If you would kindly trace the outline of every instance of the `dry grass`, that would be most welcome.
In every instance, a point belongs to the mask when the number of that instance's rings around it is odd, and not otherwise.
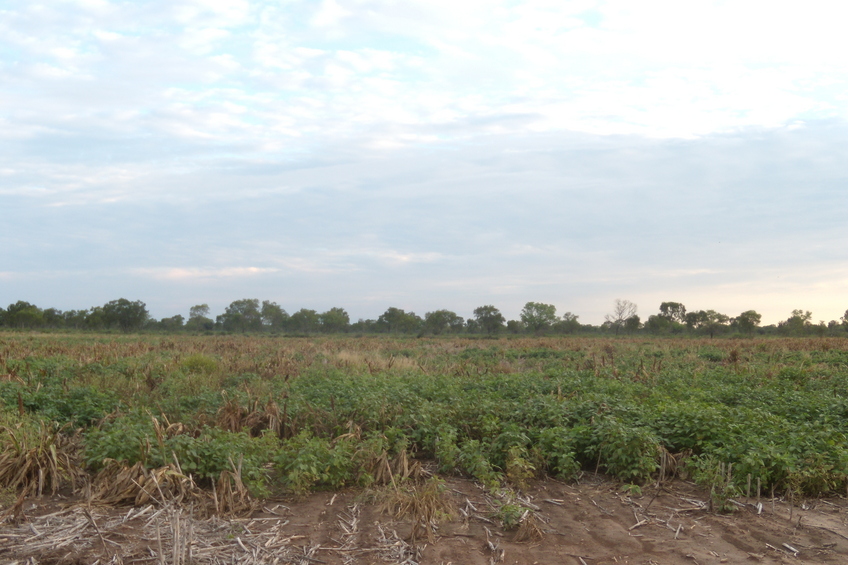
[[[258,399],[248,400],[248,406],[244,406],[235,398],[230,398],[220,407],[216,415],[215,422],[216,426],[228,431],[237,432],[247,431],[253,438],[261,435],[263,431],[269,430],[279,437],[282,433],[282,415],[278,404],[272,400],[268,400],[264,405]]]
[[[528,511],[526,511],[524,515],[520,520],[518,529],[515,537],[515,541],[520,542],[529,542],[541,540],[544,536],[543,530],[535,513]]]
[[[437,478],[432,478],[421,484],[417,484],[410,482],[391,488],[385,488],[376,495],[381,513],[385,512],[398,519],[409,519],[412,523],[411,535],[413,544],[422,532],[429,542],[433,542],[435,526],[440,523],[451,519],[456,516],[457,512],[455,504],[447,495],[444,482]]]
[[[197,500],[202,496],[201,491],[191,478],[183,474],[175,464],[148,470],[140,463],[131,466],[112,460],[107,460],[103,469],[96,474],[92,481],[90,495],[90,501],[107,504],[118,505],[128,504],[140,506],[152,503],[163,504],[167,502],[191,499]]]
[[[3,451],[0,455],[0,488],[9,488],[19,490],[22,496],[40,496],[48,491],[54,494],[62,487],[69,484],[74,489],[84,475],[78,462],[76,438],[63,435],[61,430],[41,421],[37,430],[26,429],[21,423],[15,427],[5,426],[0,429],[3,437],[2,442]]]

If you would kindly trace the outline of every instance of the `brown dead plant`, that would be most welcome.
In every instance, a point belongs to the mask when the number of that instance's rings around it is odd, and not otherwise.
[[[242,458],[236,465],[230,458],[231,471],[222,471],[217,482],[213,482],[212,499],[216,515],[234,515],[250,513],[258,507],[257,501],[252,498],[242,479]]]
[[[136,506],[141,506],[152,502],[162,504],[200,498],[203,494],[191,477],[183,474],[177,465],[171,464],[153,469],[146,469],[140,462],[130,466],[124,463],[109,459],[92,480],[90,501],[113,505],[130,504]]]
[[[40,496],[48,490],[53,494],[66,485],[74,487],[80,482],[84,474],[78,461],[78,447],[75,439],[62,434],[63,429],[41,421],[37,429],[27,429],[21,423],[14,427],[5,426],[0,428],[2,451],[0,455],[0,487],[18,489],[22,496]]]
[[[380,511],[387,513],[397,519],[410,519],[412,523],[411,536],[413,544],[422,533],[431,544],[434,540],[434,530],[439,523],[452,519],[456,514],[456,507],[454,503],[447,495],[445,482],[435,476],[423,483],[418,484],[408,481],[390,488],[385,488],[377,493]]]
[[[238,398],[227,398],[225,391],[223,394],[225,401],[216,414],[216,425],[223,429],[234,432],[248,431],[251,437],[259,437],[263,431],[268,430],[279,436],[282,432],[282,415],[278,404],[272,400],[268,400],[264,405],[258,399],[248,400],[247,406],[243,406]]]

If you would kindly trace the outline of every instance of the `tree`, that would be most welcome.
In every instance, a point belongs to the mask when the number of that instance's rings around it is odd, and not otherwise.
[[[189,313],[190,314],[189,318],[192,319],[204,317],[208,318],[210,315],[210,309],[208,304],[204,304],[192,306]]]
[[[637,312],[637,305],[627,300],[616,299],[614,303],[614,308],[612,313],[605,316],[605,319],[614,330],[617,336],[621,329],[625,327],[625,324],[629,318],[636,316]]]
[[[43,318],[45,325],[56,328],[64,326],[64,318],[63,313],[55,308],[48,308],[43,310]]]
[[[809,311],[804,311],[799,309],[795,309],[787,320],[779,323],[778,325],[778,329],[781,333],[793,335],[802,335],[811,331],[812,327],[812,321],[811,323],[812,313]]]
[[[525,328],[523,322],[516,320],[509,320],[506,325],[507,332],[514,334],[518,334],[523,332]]]
[[[158,324],[159,328],[165,331],[170,332],[178,331],[182,329],[184,325],[184,317],[179,314],[169,318],[164,318],[160,320]]]
[[[303,308],[291,315],[289,322],[290,329],[299,333],[313,333],[318,332],[321,328],[320,318],[316,310]]]
[[[660,314],[658,315],[650,315],[644,325],[645,329],[649,332],[655,334],[665,334],[670,332],[673,324],[672,319],[664,315]]]
[[[716,334],[725,330],[730,319],[727,315],[722,314],[712,310],[702,311],[687,313],[685,318],[687,326],[691,329],[699,330],[709,334],[712,339]]]
[[[742,313],[733,320],[735,324],[741,332],[751,335],[759,325],[761,321],[761,315],[753,310],[749,310]]]
[[[629,332],[634,332],[641,328],[641,321],[639,316],[634,314],[626,319],[624,322],[624,329]]]
[[[85,327],[90,330],[103,328],[106,324],[103,307],[97,306],[86,311],[85,322]]]
[[[505,318],[497,308],[492,305],[484,305],[475,309],[473,313],[479,328],[491,335],[497,333],[504,328],[505,322]],[[470,326],[468,331],[471,331]]]
[[[262,320],[259,303],[259,299],[241,299],[233,302],[226,308],[225,313],[217,317],[217,322],[227,331],[239,331],[243,333],[249,331],[260,331],[262,328]]]
[[[685,323],[686,309],[682,303],[672,302],[663,302],[660,306],[660,315],[670,320],[681,324]]]
[[[132,302],[124,298],[111,301],[104,305],[102,309],[104,324],[109,327],[118,327],[125,332],[141,328],[147,320],[149,316],[145,303],[139,300]]]
[[[557,321],[556,308],[554,305],[534,302],[527,302],[521,312],[521,320],[528,329],[538,333],[543,331],[551,326]]]
[[[580,330],[581,326],[578,320],[578,316],[570,312],[566,312],[562,317],[561,321],[556,322],[553,327],[555,332],[569,334],[575,333]]]
[[[10,327],[19,328],[35,328],[44,325],[44,316],[43,312],[39,307],[24,301],[20,301],[9,305],[5,312],[4,317],[5,324]]]
[[[423,320],[413,312],[408,313],[401,309],[393,307],[389,307],[377,320],[377,326],[381,331],[389,333],[414,333],[420,330]]]
[[[456,333],[462,330],[464,323],[464,319],[453,312],[448,310],[439,310],[426,313],[424,318],[423,331],[435,335],[450,332]]]
[[[338,333],[347,332],[350,327],[350,318],[348,313],[343,308],[335,307],[319,315],[319,319],[321,327],[321,331],[325,333]]]
[[[190,307],[189,318],[185,325],[186,329],[194,331],[211,331],[214,327],[215,323],[210,317],[210,309],[208,304],[201,304]]]
[[[79,329],[85,327],[86,323],[86,318],[88,314],[88,310],[69,310],[62,313],[64,327]]]
[[[378,326],[376,321],[372,319],[364,319],[360,318],[354,323],[350,325],[349,331],[357,333],[373,333],[379,331]]]
[[[282,331],[285,329],[290,317],[286,311],[276,303],[265,300],[263,301],[260,314],[261,316],[263,326],[275,331]]]

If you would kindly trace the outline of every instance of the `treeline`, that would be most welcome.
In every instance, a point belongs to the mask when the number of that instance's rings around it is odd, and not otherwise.
[[[55,308],[44,309],[22,300],[0,309],[0,327],[19,329],[62,329],[100,331],[106,330],[163,332],[312,334],[371,333],[422,335],[465,334],[597,334],[705,335],[711,337],[723,334],[750,335],[831,336],[848,335],[848,310],[840,320],[815,324],[810,311],[794,310],[788,318],[775,325],[761,326],[761,315],[752,309],[733,317],[711,310],[688,311],[683,304],[676,302],[661,302],[658,313],[651,315],[643,322],[638,314],[636,305],[626,300],[617,300],[602,325],[580,324],[578,316],[570,312],[558,316],[555,305],[536,302],[526,303],[518,320],[507,320],[494,305],[484,305],[475,309],[471,318],[466,319],[449,310],[428,311],[423,317],[396,307],[390,307],[376,319],[360,319],[353,323],[344,308],[336,307],[323,312],[304,308],[290,314],[275,302],[252,299],[235,300],[213,320],[209,305],[202,304],[191,307],[188,318],[178,315],[157,320],[151,317],[144,302],[121,298],[89,309],[61,311]]]

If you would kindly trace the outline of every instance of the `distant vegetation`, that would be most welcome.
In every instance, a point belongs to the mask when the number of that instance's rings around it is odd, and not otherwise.
[[[526,303],[518,320],[507,320],[494,305],[486,305],[476,308],[468,320],[449,310],[435,310],[422,316],[392,306],[376,319],[361,319],[353,323],[344,308],[338,307],[322,312],[304,308],[290,314],[275,302],[245,299],[233,301],[222,314],[213,317],[208,304],[192,306],[187,320],[182,314],[156,320],[150,316],[145,303],[122,298],[85,310],[61,311],[55,308],[44,309],[22,300],[0,309],[0,327],[15,329],[49,329],[134,332],[257,333],[300,335],[331,334],[457,335],[481,335],[516,334],[533,335],[600,334],[633,335],[639,334],[707,336],[711,338],[719,335],[848,336],[848,310],[840,320],[812,322],[812,312],[797,309],[785,320],[775,325],[761,326],[761,315],[752,309],[733,317],[713,310],[688,311],[681,302],[662,302],[658,312],[642,320],[635,304],[626,300],[616,300],[600,326],[579,323],[578,316],[568,311],[559,316],[554,305],[535,302]]]

